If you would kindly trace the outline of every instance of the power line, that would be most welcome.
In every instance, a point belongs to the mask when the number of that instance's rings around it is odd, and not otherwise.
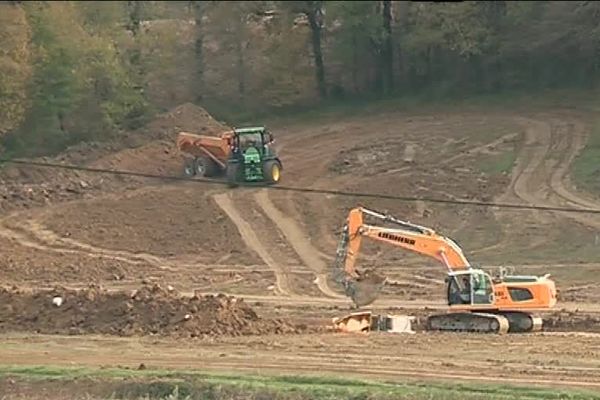
[[[600,209],[555,207],[547,206],[501,203],[468,200],[450,199],[445,199],[426,197],[404,196],[370,193],[296,187],[281,185],[270,185],[266,186],[261,184],[260,187],[272,190],[288,191],[304,193],[320,194],[340,196],[394,200],[406,202],[418,202],[472,206],[503,208],[523,210],[531,210],[576,213],[600,214]],[[61,164],[15,159],[0,159],[0,163],[8,163],[49,168],[55,168],[87,172],[165,180],[195,182],[230,186],[230,182],[220,179],[192,178],[176,176],[149,174],[130,171],[117,170],[79,166],[75,165]],[[235,186],[244,187],[258,187],[257,183],[239,182]]]

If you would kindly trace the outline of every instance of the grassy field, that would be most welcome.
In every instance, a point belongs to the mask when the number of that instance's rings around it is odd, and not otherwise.
[[[513,386],[498,386],[482,384],[457,384],[426,382],[393,382],[322,378],[303,376],[267,376],[210,374],[192,371],[184,373],[150,369],[134,370],[123,368],[92,369],[82,368],[25,367],[0,366],[0,392],[4,383],[10,379],[13,387],[21,384],[36,388],[51,397],[51,387],[72,388],[72,394],[79,398],[96,399],[110,398],[129,399],[151,398],[156,399],[204,399],[229,400],[280,399],[284,400],[325,399],[367,399],[371,400],[388,399],[434,400],[441,399],[600,399],[600,393],[542,388],[529,388]]]

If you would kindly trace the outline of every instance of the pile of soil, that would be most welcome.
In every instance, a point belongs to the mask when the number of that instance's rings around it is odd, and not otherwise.
[[[153,335],[183,337],[200,337],[298,333],[303,329],[282,320],[261,318],[241,299],[221,295],[184,297],[170,287],[164,288],[157,284],[145,285],[131,293],[119,292],[109,292],[95,285],[81,290],[75,290],[58,287],[53,289],[30,292],[21,291],[15,288],[8,289],[0,288],[0,332],[32,332],[46,334],[106,334],[123,336],[144,335]]]
[[[176,146],[176,136],[181,131],[210,136],[216,136],[230,128],[216,120],[203,108],[190,103],[185,103],[166,113],[160,115],[147,125],[135,133],[141,145],[112,154],[103,157],[90,164],[92,167],[123,170],[143,173],[163,175],[176,175],[180,173],[182,162]]]
[[[185,131],[206,135],[217,135],[228,128],[216,120],[203,108],[190,103],[186,103],[158,116],[145,126],[133,132],[125,133],[112,140],[105,142],[81,143],[66,150],[58,156],[37,158],[33,161],[57,164],[75,165],[162,175],[179,175],[181,170],[181,160],[175,145],[175,139],[178,132]],[[24,165],[10,164],[0,170],[0,211],[31,208],[48,204],[82,198],[97,191],[112,191],[127,185],[133,185],[140,180],[120,176]]]
[[[600,332],[600,314],[593,314],[575,311],[568,311],[560,310],[542,316],[544,321],[544,330],[547,331],[570,332]]]
[[[154,140],[163,139],[171,139],[181,131],[204,135],[217,135],[224,130],[229,129],[226,125],[216,120],[202,107],[190,103],[186,103],[176,107],[168,112],[158,116],[144,127],[137,131],[137,135]]]

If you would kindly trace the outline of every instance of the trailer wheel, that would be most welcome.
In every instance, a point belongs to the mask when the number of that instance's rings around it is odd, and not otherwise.
[[[195,176],[196,171],[195,166],[195,162],[194,160],[189,158],[185,158],[184,160],[183,167],[183,172],[184,176],[190,178],[194,176]]]
[[[207,157],[198,157],[195,161],[195,174],[202,177],[211,177],[216,175],[218,171],[218,167],[216,163],[211,159]]]

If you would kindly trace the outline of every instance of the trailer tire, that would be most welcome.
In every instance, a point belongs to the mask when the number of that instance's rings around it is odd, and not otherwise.
[[[183,175],[188,178],[191,178],[195,176],[196,172],[195,164],[195,160],[190,158],[185,158],[183,164]]]
[[[198,157],[195,161],[194,166],[195,174],[201,177],[211,177],[216,175],[218,171],[218,167],[216,163],[211,158],[207,157]]]

